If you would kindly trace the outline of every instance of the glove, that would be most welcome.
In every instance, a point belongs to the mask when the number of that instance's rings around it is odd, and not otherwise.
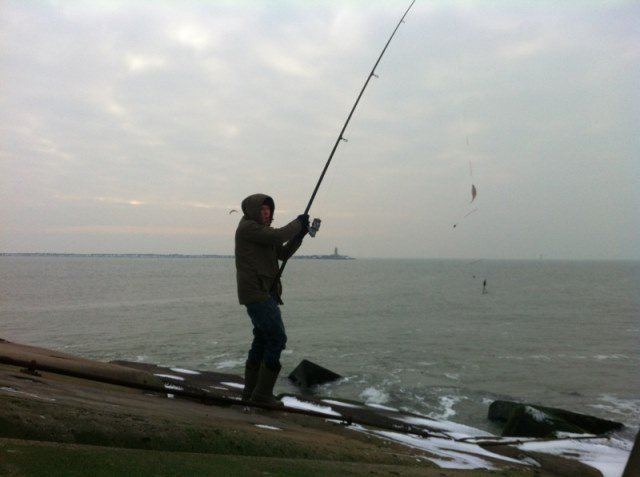
[[[300,223],[302,228],[300,235],[304,236],[308,233],[310,225],[309,222],[309,215],[307,214],[302,214],[297,217],[297,219]]]

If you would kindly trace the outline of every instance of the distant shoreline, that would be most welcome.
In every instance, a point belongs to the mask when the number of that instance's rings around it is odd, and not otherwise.
[[[163,258],[186,259],[233,259],[235,255],[215,254],[197,254],[127,253],[64,253],[42,252],[0,252],[0,257],[50,258]],[[394,260],[411,260],[450,261],[467,262],[472,265],[482,262],[512,262],[543,263],[629,263],[635,264],[640,263],[640,259],[632,258],[602,258],[588,259],[546,258],[542,259],[536,258],[492,258],[474,259],[455,257],[444,257],[440,258],[426,257],[361,257],[361,259]],[[292,259],[351,260],[357,259],[346,255],[338,255],[334,254],[327,255],[294,255]]]
[[[234,258],[234,255],[220,255],[202,254],[198,255],[188,254],[167,254],[145,253],[126,253],[124,254],[116,253],[39,253],[0,253],[0,256],[19,257],[26,257],[59,258]]]
[[[161,258],[184,259],[233,259],[235,255],[203,254],[167,254],[145,253],[123,253],[125,254],[113,253],[40,253],[37,252],[33,253],[0,253],[0,257],[17,257],[40,258]],[[335,255],[303,255],[291,257],[295,259],[319,259],[342,260],[354,260],[351,256]]]

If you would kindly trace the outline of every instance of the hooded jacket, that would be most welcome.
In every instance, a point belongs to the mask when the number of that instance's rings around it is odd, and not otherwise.
[[[275,205],[272,198],[264,194],[254,194],[244,199],[242,203],[243,216],[238,225],[235,236],[235,252],[236,272],[238,296],[240,304],[246,305],[266,300],[271,297],[270,291],[273,285],[279,270],[278,260],[288,259],[299,248],[301,241],[296,238],[302,230],[302,226],[296,218],[282,228],[275,228],[261,223],[260,209],[263,204],[269,205],[271,209],[271,220],[273,220]],[[276,285],[279,295],[281,286],[278,282]]]

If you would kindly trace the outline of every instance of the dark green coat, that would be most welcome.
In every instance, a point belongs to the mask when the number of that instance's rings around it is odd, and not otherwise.
[[[260,214],[261,206],[266,203],[271,207],[272,211],[271,217],[273,218],[275,207],[273,199],[264,194],[254,194],[243,200],[242,205],[243,216],[238,225],[235,236],[235,255],[238,296],[240,304],[246,305],[267,300],[270,296],[270,291],[279,270],[278,260],[288,259],[300,246],[301,240],[292,240],[302,231],[302,226],[296,218],[282,228],[273,228],[269,225],[261,225]],[[280,294],[280,283],[277,289]]]

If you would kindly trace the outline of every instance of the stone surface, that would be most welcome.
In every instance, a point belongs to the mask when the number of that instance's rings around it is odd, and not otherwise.
[[[285,408],[271,409],[267,406],[248,405],[240,400],[243,385],[241,376],[132,362],[101,363],[44,349],[10,343],[0,339],[0,449],[5,445],[0,462],[0,475],[27,475],[27,464],[16,459],[30,448],[28,458],[42,463],[42,452],[32,446],[57,446],[64,456],[54,451],[54,459],[66,472],[50,472],[49,462],[41,465],[52,475],[68,475],[71,470],[88,468],[108,450],[114,460],[128,462],[137,449],[145,452],[136,454],[142,468],[150,469],[159,454],[148,454],[152,451],[175,456],[173,475],[183,475],[182,466],[192,464],[195,455],[241,456],[224,471],[195,472],[191,475],[249,475],[246,469],[257,462],[274,475],[286,475],[273,467],[275,459],[286,459],[286,467],[300,469],[295,475],[342,475],[365,476],[377,473],[429,477],[453,476],[486,477],[497,474],[515,477],[531,477],[531,462],[536,460],[535,473],[541,477],[559,477],[590,476],[582,465],[563,456],[547,455],[540,457],[515,448],[515,458],[504,461],[504,453],[490,451],[507,448],[512,442],[458,424],[435,420],[388,407],[329,397],[292,395],[284,398]],[[80,445],[89,450],[75,468],[69,469],[69,460],[80,455]],[[344,463],[357,463],[355,472],[330,472]],[[189,453],[183,461],[176,453]],[[469,469],[469,458],[477,468]]]
[[[624,427],[621,423],[561,409],[525,403],[498,400],[492,403],[489,408],[488,416],[489,420],[504,422],[505,426],[502,432],[502,436],[535,437],[551,437],[556,436],[558,432],[565,432],[579,434],[590,434],[601,435]]]

